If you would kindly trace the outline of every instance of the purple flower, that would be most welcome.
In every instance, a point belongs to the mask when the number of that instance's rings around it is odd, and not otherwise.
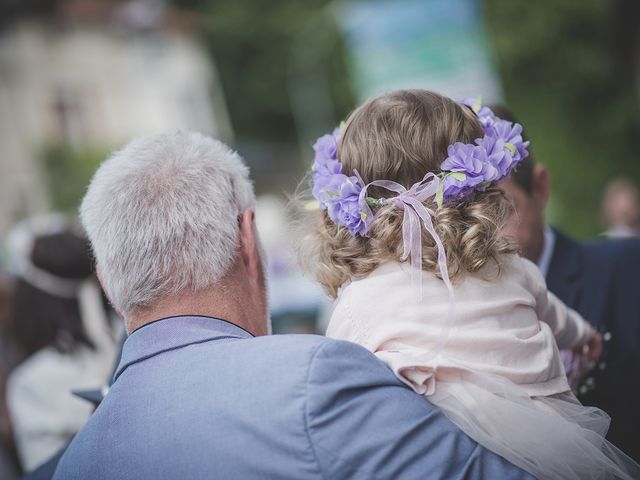
[[[317,172],[313,176],[312,194],[320,203],[320,205],[323,210],[339,196],[343,184],[348,177],[342,173],[330,174],[324,174]]]
[[[325,135],[319,138],[313,146],[315,153],[313,172],[312,193],[319,202],[322,209],[326,211],[332,221],[338,225],[347,228],[351,235],[362,234],[366,231],[368,224],[365,217],[361,212],[361,206],[359,200],[359,196],[363,186],[358,178],[354,176],[348,176],[343,173],[341,164],[337,159],[337,145],[340,131],[336,128],[331,135]]]
[[[456,198],[463,198],[469,195],[474,189],[475,184],[465,177],[464,179],[455,178],[454,176],[445,176],[443,182],[443,199],[450,200]]]
[[[313,146],[315,153],[313,167],[313,171],[319,173],[328,175],[341,173],[341,167],[340,163],[337,159],[337,149],[340,130],[337,127],[332,134],[327,134],[320,137]]]
[[[520,124],[514,123],[504,120],[498,119],[494,124],[491,131],[499,138],[503,140],[505,146],[510,152],[514,162],[518,162],[528,156],[527,148],[530,142],[524,142],[522,136],[522,127]]]
[[[353,237],[357,233],[363,234],[366,230],[367,226],[366,218],[361,214],[361,207],[359,199],[360,193],[363,187],[359,179],[354,176],[348,177],[344,175],[335,175],[337,190],[328,197],[326,204],[329,217],[338,225],[347,228]]]
[[[332,134],[327,134],[320,137],[313,146],[315,152],[314,161],[312,168],[313,172],[312,193],[320,203],[322,209],[326,209],[331,199],[339,194],[341,186],[347,177],[342,172],[342,167],[340,163],[337,159],[337,144],[339,136],[339,129],[336,128]]]
[[[493,112],[490,108],[481,104],[481,100],[478,96],[478,98],[465,98],[459,102],[470,107],[476,114],[485,132],[490,128],[491,128],[497,119],[497,118]]]
[[[475,145],[465,145],[457,143],[449,147],[448,152],[449,157],[442,163],[441,168],[443,172],[443,196],[461,198],[467,195],[474,189],[482,190],[492,183],[508,175],[515,168],[519,161],[528,156],[527,148],[530,142],[524,142],[522,136],[522,126],[496,117],[490,108],[482,105],[479,99],[472,99],[466,98],[461,103],[470,106],[476,114],[483,128],[484,136],[475,140]]]
[[[560,359],[563,364],[569,385],[574,392],[577,392],[582,379],[589,370],[588,362],[579,354],[575,353],[571,350],[560,350]]]
[[[454,196],[458,197],[465,196],[473,189],[479,186],[481,187],[500,178],[500,172],[488,161],[487,152],[482,146],[477,145],[465,144],[458,142],[448,147],[448,156],[441,166],[442,170],[446,172],[452,172],[465,175],[449,175],[445,177],[444,184],[444,196],[449,197]]]
[[[495,135],[486,134],[482,139],[476,139],[476,144],[486,151],[487,161],[499,172],[499,178],[506,176],[511,171],[513,163],[512,157],[503,140],[499,137]]]

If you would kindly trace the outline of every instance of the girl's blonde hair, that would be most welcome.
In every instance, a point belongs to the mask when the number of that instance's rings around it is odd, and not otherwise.
[[[427,172],[439,173],[441,164],[447,156],[447,148],[455,142],[472,143],[483,135],[483,129],[472,110],[436,93],[424,90],[400,90],[380,96],[366,102],[351,114],[342,130],[338,148],[338,158],[346,175],[357,170],[365,184],[378,179],[392,180],[408,188],[422,179]],[[299,253],[303,266],[312,271],[329,294],[335,298],[340,287],[346,280],[366,276],[383,262],[391,260],[398,261],[403,252],[402,231],[403,211],[391,205],[380,208],[367,237],[349,235],[348,230],[333,223],[324,211],[315,215],[312,227],[306,226]],[[517,251],[515,246],[502,235],[502,229],[512,210],[512,205],[499,188],[490,187],[454,204],[446,204],[439,208],[431,201],[425,204],[432,218],[436,230],[445,247],[449,274],[453,281],[465,272],[477,272],[491,260],[497,261],[500,255]],[[437,251],[432,237],[423,230],[423,269],[438,274]],[[368,196],[379,198],[390,195],[388,191],[371,187]]]

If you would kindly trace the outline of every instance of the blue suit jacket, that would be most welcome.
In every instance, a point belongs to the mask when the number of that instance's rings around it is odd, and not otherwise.
[[[252,338],[247,332],[228,322],[205,317],[175,317],[152,323],[134,332],[125,342],[122,359],[109,393],[63,455],[55,474],[56,479],[286,479],[490,479],[528,479],[533,478],[471,440],[430,403],[401,384],[387,368],[368,352],[357,345],[316,336],[293,335]]]
[[[556,240],[547,277],[548,288],[568,305],[579,312],[600,331],[611,340],[605,342],[601,361],[594,372],[592,389],[580,395],[580,400],[587,405],[594,405],[602,409],[613,418],[607,438],[635,460],[640,462],[640,380],[640,239],[602,241],[580,244],[556,231]]]

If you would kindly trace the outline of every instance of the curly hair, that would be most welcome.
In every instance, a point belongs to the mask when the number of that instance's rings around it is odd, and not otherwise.
[[[338,147],[338,157],[345,173],[357,170],[365,183],[380,179],[392,180],[408,188],[422,179],[427,172],[439,173],[441,164],[447,156],[447,147],[456,142],[471,143],[483,135],[482,127],[472,110],[436,93],[424,90],[401,90],[382,95],[366,102],[350,115],[342,132]],[[385,261],[398,261],[403,253],[402,230],[403,211],[391,205],[386,205],[378,212],[367,237],[351,236],[347,230],[334,224],[325,212],[316,213],[312,226],[307,225],[299,249],[299,255],[304,268],[312,271],[319,282],[332,297],[337,296],[338,289],[349,279],[364,277]],[[431,201],[424,203],[433,219],[434,227],[445,248],[450,278],[454,281],[466,272],[476,273],[492,260],[498,263],[501,255],[517,251],[515,245],[502,235],[502,229],[512,210],[511,203],[500,188],[490,187],[454,204],[446,204],[439,208]],[[423,230],[423,269],[439,275],[437,249],[431,236]],[[369,191],[372,197],[379,198],[389,193],[373,186]]]

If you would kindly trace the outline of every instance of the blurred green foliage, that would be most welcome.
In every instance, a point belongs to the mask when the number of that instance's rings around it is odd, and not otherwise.
[[[507,103],[521,120],[531,137],[536,158],[552,170],[553,188],[549,211],[550,220],[578,238],[592,237],[599,232],[598,209],[602,187],[607,180],[618,175],[626,175],[637,181],[640,177],[637,100],[634,96],[633,78],[625,63],[625,53],[637,37],[621,41],[619,30],[625,27],[624,8],[635,0],[537,0],[484,0],[488,34],[494,48],[496,65],[502,79]],[[236,134],[240,140],[294,142],[296,137],[287,87],[292,48],[300,41],[299,32],[331,2],[324,0],[274,0],[267,2],[256,0],[174,0],[176,6],[200,13],[204,36],[218,66]],[[339,40],[327,64],[310,67],[328,74],[338,119],[353,107],[353,100]],[[315,45],[308,44],[311,57]]]
[[[640,178],[640,124],[636,86],[639,37],[640,2],[636,0],[483,0],[488,34],[493,47],[496,66],[503,83],[506,102],[520,119],[532,140],[532,147],[536,160],[548,166],[552,174],[552,197],[548,214],[551,221],[579,238],[594,237],[600,230],[598,211],[602,187],[612,177],[624,175],[638,182]],[[236,136],[236,143],[258,145],[254,150],[263,151],[263,145],[295,145],[300,136],[293,119],[291,97],[292,68],[307,69],[298,78],[321,76],[329,83],[332,105],[336,118],[344,118],[355,105],[338,30],[326,13],[330,0],[172,0],[176,7],[194,13],[205,45],[215,59]],[[75,211],[93,172],[105,155],[100,149],[78,151],[59,145],[46,148],[42,156],[53,208]],[[295,52],[303,52],[304,61],[295,61]]]
[[[75,214],[91,178],[101,161],[105,159],[107,155],[106,150],[94,149],[75,150],[63,145],[50,145],[43,150],[42,157],[46,185],[48,189],[52,210]]]
[[[548,166],[552,174],[552,199],[548,213],[551,221],[579,238],[592,237],[602,230],[598,222],[600,195],[603,185],[614,176],[625,175],[637,182],[640,178],[640,157],[638,105],[634,92],[631,58],[626,57],[629,42],[637,41],[637,28],[631,24],[631,41],[624,36],[627,20],[637,24],[637,18],[625,19],[625,4],[631,2],[591,0],[572,1],[540,0],[534,3],[524,0],[486,0],[486,17],[499,71],[504,85],[506,101],[525,126],[531,139],[536,160]]]
[[[173,0],[174,6],[198,13],[201,32],[208,48],[215,58],[229,110],[234,131],[239,141],[254,141],[295,142],[296,136],[288,90],[293,48],[297,43],[306,39],[299,36],[307,25],[321,15],[329,0],[274,0],[267,2],[256,0]],[[353,104],[340,43],[332,52],[326,65],[317,65],[332,80],[331,87],[334,102],[341,115],[346,114]],[[309,51],[315,46],[308,44]],[[325,28],[333,29],[331,23]]]

